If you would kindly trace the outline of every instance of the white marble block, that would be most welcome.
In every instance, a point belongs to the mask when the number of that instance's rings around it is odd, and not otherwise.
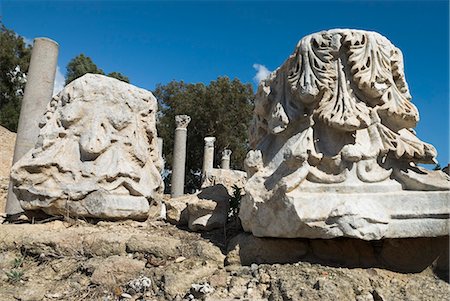
[[[317,238],[351,237],[367,240],[376,240],[384,238],[429,237],[448,235],[450,207],[450,177],[441,171],[430,171],[420,167],[418,163],[435,164],[436,151],[433,146],[420,140],[413,130],[419,120],[419,114],[411,99],[404,72],[402,53],[389,40],[377,33],[359,30],[337,29],[312,34],[301,39],[292,55],[260,85],[256,96],[253,122],[250,131],[251,150],[245,161],[248,177],[239,215],[244,229],[260,237],[294,237]]]
[[[159,198],[163,191],[163,183],[160,173],[163,162],[158,150],[156,124],[157,101],[151,92],[103,75],[86,74],[70,83],[51,101],[43,119],[37,144],[13,166],[11,175],[20,204],[26,211],[39,210],[52,215],[65,215],[112,219],[130,218],[137,219],[144,219],[148,216],[149,201]]]

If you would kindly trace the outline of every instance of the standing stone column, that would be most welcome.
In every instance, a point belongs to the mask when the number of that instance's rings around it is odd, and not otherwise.
[[[205,144],[204,148],[203,169],[202,171],[203,177],[207,174],[206,173],[213,169],[214,159],[214,143],[216,139],[215,137],[206,137],[204,138]]]
[[[163,138],[159,137],[157,137],[157,144],[159,155],[162,161],[161,175],[162,174],[163,174],[165,167],[165,160],[163,154]]]
[[[21,107],[13,159],[13,164],[19,160],[22,156],[35,146],[39,133],[39,125],[47,108],[47,104],[51,101],[54,85],[59,46],[55,41],[47,38],[35,38],[29,68],[27,75],[27,81]],[[12,182],[10,180],[8,191],[6,210],[7,215],[11,217],[22,213],[23,211],[17,198],[13,192]]]
[[[223,169],[230,169],[230,157],[232,153],[232,151],[228,149],[226,149],[222,152],[221,167]]]
[[[157,140],[158,151],[160,155],[160,157],[163,157],[163,139],[160,137],[158,137]]]
[[[171,184],[171,196],[174,197],[180,196],[184,194],[185,167],[186,155],[187,128],[187,127],[191,119],[188,115],[176,115],[175,118],[176,126],[174,142],[173,157],[172,175]]]

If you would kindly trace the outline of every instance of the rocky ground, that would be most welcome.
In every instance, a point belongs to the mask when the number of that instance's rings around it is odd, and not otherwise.
[[[80,220],[54,221],[41,224],[0,225],[0,270],[0,292],[1,300],[209,300],[421,300],[448,300],[450,285],[427,269],[420,273],[404,274],[377,268],[353,268],[335,267],[305,262],[290,264],[253,264],[246,266],[235,264],[233,259],[226,256],[223,231],[218,230],[201,234],[181,229],[162,221],[132,222],[100,222],[95,225]]]
[[[5,203],[8,186],[9,180],[9,173],[11,166],[13,156],[16,134],[12,132],[1,126],[0,127],[0,216],[4,211]]]
[[[347,241],[342,244],[320,241],[301,241],[285,242],[273,240],[263,242],[240,232],[235,228],[221,229],[199,233],[152,218],[145,222],[126,221],[89,223],[85,221],[67,218],[34,224],[0,224],[0,300],[44,301],[63,300],[223,300],[375,300],[448,300],[450,293],[448,274],[435,274],[431,267],[422,269],[415,273],[401,273],[374,267],[361,268],[361,262],[369,262],[374,258],[367,243]],[[0,127],[0,211],[3,212],[8,182],[8,174],[16,135]],[[351,260],[346,265],[320,263],[313,260],[291,260],[303,256],[312,250],[326,259],[344,257]],[[385,259],[394,259],[401,262],[403,257],[396,251],[383,255]],[[411,241],[410,250],[424,245],[424,241]],[[383,250],[395,250],[399,248],[394,240]],[[257,264],[252,262],[275,262],[272,264]],[[286,265],[277,262],[294,262]],[[405,267],[411,262],[405,261]]]

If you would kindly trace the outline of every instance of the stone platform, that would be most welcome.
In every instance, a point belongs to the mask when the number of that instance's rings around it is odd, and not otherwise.
[[[365,240],[377,240],[387,238],[429,237],[445,236],[449,234],[450,191],[404,191],[381,193],[309,193],[294,191],[284,195],[276,201],[254,202],[245,197],[242,202],[241,217],[244,230],[250,232],[259,237],[308,238],[331,238],[342,237],[357,238]]]

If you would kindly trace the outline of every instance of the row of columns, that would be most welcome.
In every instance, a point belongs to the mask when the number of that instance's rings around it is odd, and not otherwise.
[[[173,197],[182,196],[184,193],[186,150],[187,134],[187,127],[192,118],[186,115],[178,115],[175,117],[176,127],[174,141],[173,160],[171,184],[171,196]],[[213,137],[205,137],[204,154],[203,160],[202,175],[204,176],[213,169],[214,159],[214,144],[217,138]],[[230,157],[233,151],[226,149],[222,152],[221,169],[230,169]],[[161,149],[161,154],[162,152],[162,146]]]
[[[209,171],[213,169],[214,157],[214,143],[216,139],[215,137],[205,137],[204,140],[205,141],[204,152],[203,165],[202,174],[204,175]],[[232,151],[228,149],[226,149],[222,152],[221,167],[223,169],[230,169],[230,157],[232,153]]]

